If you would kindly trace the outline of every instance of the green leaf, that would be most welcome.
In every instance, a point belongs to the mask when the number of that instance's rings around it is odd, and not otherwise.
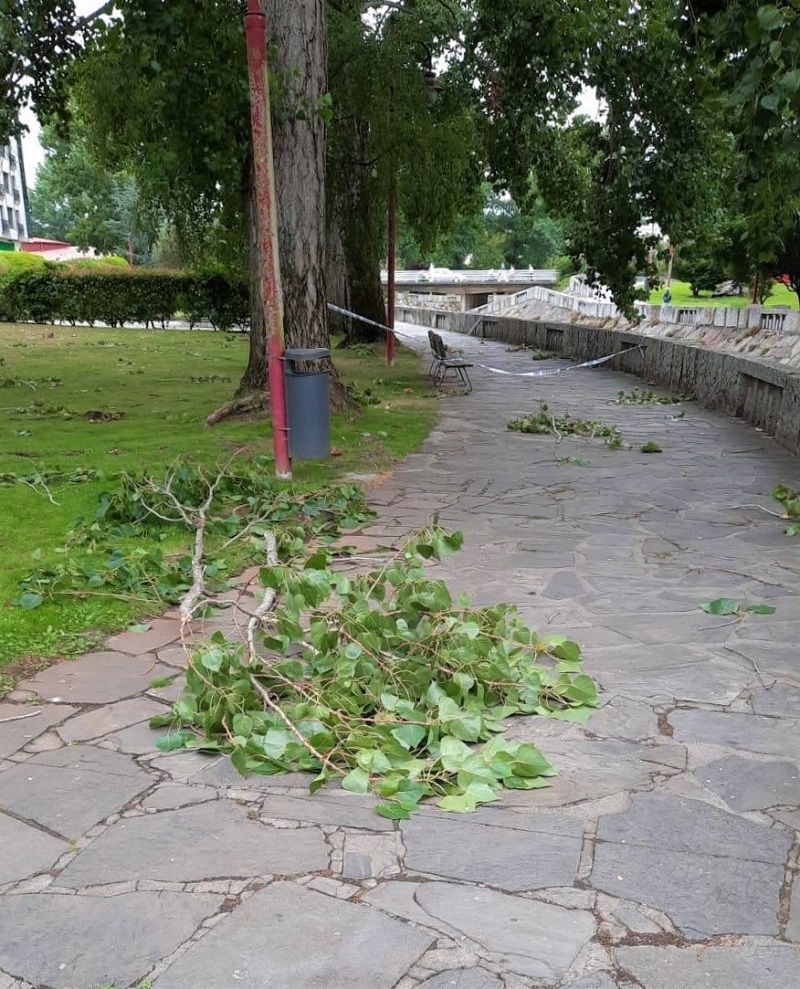
[[[503,784],[506,788],[513,789],[524,789],[528,790],[548,787],[550,784],[546,778],[539,777],[533,778],[526,778],[513,776],[509,776],[503,780]]]
[[[496,789],[488,783],[481,781],[474,781],[469,783],[465,791],[474,798],[477,803],[487,803],[495,801],[499,799],[499,795]]]
[[[391,730],[391,735],[408,751],[414,750],[423,740],[426,737],[427,731],[424,727],[415,725],[401,725]]]
[[[549,776],[557,775],[557,771],[536,746],[530,743],[520,745],[514,755],[512,766],[515,775],[521,777]]]
[[[307,559],[304,565],[304,570],[309,570],[326,571],[329,563],[329,556],[323,551],[319,550]]]
[[[132,633],[143,634],[151,630],[152,626],[148,623],[140,623],[128,626],[127,631]]]
[[[483,726],[483,720],[480,714],[476,712],[465,712],[458,717],[447,722],[447,727],[450,733],[457,738],[469,742],[473,742],[478,740]]]
[[[233,718],[232,726],[234,735],[246,737],[252,733],[254,723],[252,718],[245,714],[237,713]]]
[[[210,672],[220,672],[224,658],[224,654],[220,648],[211,648],[200,655],[200,665],[206,670]]]
[[[800,68],[795,68],[785,74],[781,82],[781,87],[786,93],[794,95],[800,90]]]
[[[439,801],[438,805],[443,811],[459,813],[469,813],[475,811],[477,804],[476,796],[468,792],[461,794],[454,794],[446,796]]]
[[[380,816],[392,820],[408,820],[410,817],[410,810],[403,807],[399,804],[395,802],[389,802],[378,804],[375,808],[376,813]]]
[[[43,602],[43,598],[41,594],[33,592],[26,592],[21,595],[18,603],[22,610],[34,610],[40,606]]]
[[[244,777],[247,775],[248,769],[246,752],[244,748],[238,747],[233,750],[230,757],[232,764],[239,774]]]
[[[342,781],[342,787],[351,792],[361,794],[368,794],[370,789],[370,778],[368,773],[362,768],[355,768],[348,773]]]
[[[545,712],[548,716],[555,720],[566,721],[581,724],[585,724],[594,712],[594,707],[567,707],[569,708],[550,710]]]
[[[752,614],[763,615],[770,615],[775,614],[776,610],[775,606],[770,606],[762,604],[754,604],[748,606],[746,610]]]
[[[309,794],[313,795],[317,792],[324,786],[328,779],[328,775],[326,771],[323,771],[317,776],[313,778],[309,784]]]
[[[181,732],[174,734],[170,734],[160,737],[156,742],[156,747],[163,752],[169,752],[186,747],[187,742],[191,740],[194,736],[188,733]]]
[[[783,22],[783,17],[782,13],[776,6],[769,4],[759,8],[757,14],[757,20],[758,26],[761,30],[769,33],[776,30],[782,26]]]
[[[701,604],[700,609],[709,614],[717,616],[728,616],[737,614],[739,611],[739,604],[735,600],[728,598],[719,598],[707,603]]]
[[[149,720],[148,724],[151,729],[155,729],[165,727],[170,727],[176,720],[174,715],[172,713],[155,716]]]

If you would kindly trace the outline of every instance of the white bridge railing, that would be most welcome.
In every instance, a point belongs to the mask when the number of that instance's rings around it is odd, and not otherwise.
[[[413,271],[405,270],[397,271],[395,275],[395,285],[421,285],[425,284],[451,286],[455,285],[520,284],[555,285],[558,280],[558,271],[551,269],[529,269],[520,270],[510,269],[490,270],[468,269],[461,270],[433,269]],[[387,273],[384,269],[381,273],[382,283],[387,284]]]
[[[749,306],[745,308],[723,307],[693,307],[659,306],[637,301],[634,305],[645,321],[683,325],[704,325],[737,329],[762,330],[783,333],[800,333],[800,311],[785,309],[765,309],[760,306]],[[494,296],[487,305],[471,310],[477,314],[498,314],[530,302],[539,302],[551,307],[563,309],[596,319],[615,318],[621,315],[613,301],[588,297],[583,289],[577,294],[559,292],[535,285],[516,293]]]

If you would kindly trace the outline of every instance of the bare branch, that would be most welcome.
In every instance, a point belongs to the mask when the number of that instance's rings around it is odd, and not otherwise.
[[[38,711],[34,711],[23,715],[17,715],[0,719],[0,724],[5,723],[21,720],[27,719],[38,716],[42,712]]]
[[[255,633],[262,623],[265,616],[273,607],[276,595],[274,589],[266,588],[261,602],[249,619],[246,631],[246,639],[250,664],[256,659],[255,646]],[[278,565],[277,543],[273,532],[269,531],[264,535],[266,562],[269,567]]]

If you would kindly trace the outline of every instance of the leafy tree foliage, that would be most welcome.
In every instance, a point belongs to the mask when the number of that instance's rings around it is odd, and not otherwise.
[[[706,70],[697,48],[687,41],[683,9],[671,0],[646,0],[633,6],[623,0],[605,3],[600,17],[597,5],[587,1],[564,5],[556,0],[539,0],[533,17],[530,3],[518,0],[500,7],[489,0],[477,0],[473,42],[477,70],[483,79],[492,166],[496,179],[509,182],[516,198],[532,164],[545,199],[568,219],[568,242],[571,255],[584,257],[591,272],[611,288],[622,309],[632,308],[635,275],[645,266],[650,246],[636,233],[644,221],[656,221],[672,237],[680,237],[701,204],[707,182],[711,108],[705,98]],[[593,88],[600,100],[601,120],[570,120],[582,86]]]
[[[385,256],[387,207],[390,187],[395,185],[399,214],[414,240],[430,252],[441,233],[450,229],[467,204],[478,203],[481,158],[475,115],[475,100],[464,74],[464,52],[448,51],[461,26],[461,16],[435,0],[415,0],[365,18],[363,0],[330,3],[330,82],[333,110],[328,152],[328,220],[331,243],[340,247],[339,266],[329,264],[329,289],[335,301],[346,301],[352,309],[383,323],[385,315],[380,279],[380,259]],[[437,80],[431,73],[434,61],[441,71]],[[369,335],[362,327],[358,336]]]
[[[78,125],[73,127],[68,141],[51,126],[44,129],[42,142],[47,154],[37,173],[35,186],[30,190],[31,230],[33,235],[68,241],[82,248],[127,256],[132,252],[139,263],[148,262],[156,231],[157,218],[143,216],[139,207],[139,192],[135,180],[123,172],[111,173],[97,163],[88,148],[86,138]]]
[[[33,101],[41,112],[45,113],[59,105],[63,95],[60,83],[60,68],[80,51],[79,39],[82,22],[76,15],[74,0],[0,0],[0,143],[4,143],[9,136],[19,131],[19,111],[28,101]]]
[[[468,267],[487,269],[506,267],[544,267],[563,250],[564,237],[561,223],[549,214],[540,196],[531,199],[524,213],[509,196],[499,194],[486,184],[483,189],[484,201],[482,208],[470,214],[461,214],[449,230],[440,235],[432,250],[423,253],[409,228],[404,225],[398,254],[405,267],[436,265],[457,269]]]

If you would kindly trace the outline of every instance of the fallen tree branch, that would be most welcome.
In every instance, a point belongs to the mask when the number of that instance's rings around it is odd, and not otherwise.
[[[195,610],[204,594],[205,590],[203,560],[205,527],[216,490],[224,475],[228,465],[224,468],[209,486],[207,497],[193,518],[187,510],[172,495],[168,484],[167,489],[181,514],[188,524],[193,525],[195,529],[195,539],[191,565],[193,583],[181,602],[179,610],[182,628],[191,621]]]
[[[31,718],[37,716],[42,713],[39,711],[35,711],[26,714],[13,716],[0,719],[0,724],[5,723],[17,721]]]
[[[264,618],[274,605],[276,594],[274,588],[266,588],[261,602],[248,620],[246,634],[249,662],[251,663],[256,659],[255,644],[255,633],[262,623]],[[264,534],[266,565],[273,567],[278,564],[277,543],[274,533],[269,531]]]
[[[266,410],[268,398],[266,394],[260,394],[240,397],[226,403],[207,417],[205,421],[205,426],[213,426],[224,420],[233,416]]]

